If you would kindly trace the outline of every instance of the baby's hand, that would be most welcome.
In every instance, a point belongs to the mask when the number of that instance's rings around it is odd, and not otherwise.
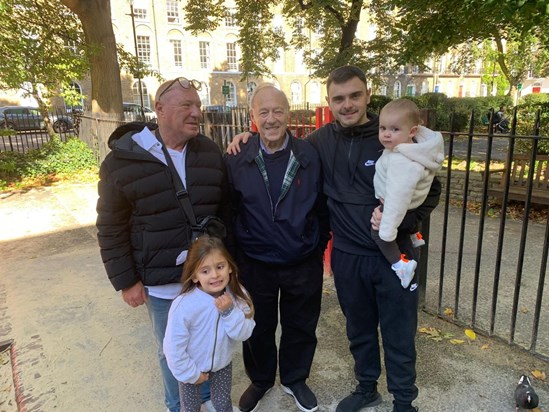
[[[193,384],[198,385],[208,380],[209,378],[209,377],[208,373],[202,372],[201,372],[200,376],[196,382]]]
[[[215,304],[219,312],[221,313],[231,309],[233,306],[233,302],[231,298],[228,294],[224,293],[224,294],[220,296],[215,299]]]
[[[374,209],[370,222],[372,226],[372,229],[379,231],[379,227],[381,222],[382,216],[382,208],[383,207],[379,206]]]

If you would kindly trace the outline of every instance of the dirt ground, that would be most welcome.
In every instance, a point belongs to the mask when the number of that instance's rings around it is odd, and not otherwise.
[[[109,411],[163,412],[160,379],[148,317],[145,307],[133,309],[124,304],[108,282],[99,256],[94,227],[96,194],[94,185],[61,185],[22,193],[0,194],[0,248],[2,255],[0,270],[0,342],[13,339],[14,365],[7,361],[5,353],[0,354],[0,412],[26,411]],[[548,363],[501,342],[479,336],[477,340],[455,345],[447,339],[438,340],[420,330],[417,339],[419,396],[417,403],[422,412],[501,412],[514,410],[513,392],[520,374],[536,370],[549,372]],[[353,363],[348,347],[343,317],[339,308],[331,277],[325,277],[322,311],[318,329],[319,342],[309,383],[317,395],[321,412],[335,411],[336,404],[354,388]],[[261,412],[297,411],[292,399],[276,386],[265,398]],[[465,339],[463,330],[420,311],[420,327]],[[233,404],[249,383],[243,369],[241,357],[238,353],[234,360]],[[368,410],[372,412],[391,411],[391,401],[383,374],[379,388],[384,400],[382,404]],[[534,380],[543,410],[549,410],[549,384]],[[13,381],[12,365],[18,384]]]

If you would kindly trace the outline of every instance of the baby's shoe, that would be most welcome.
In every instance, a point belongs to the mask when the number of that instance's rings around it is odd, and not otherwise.
[[[412,242],[413,247],[416,248],[425,245],[425,241],[423,238],[421,233],[419,232],[413,233],[415,234],[410,235]]]
[[[398,277],[401,281],[402,287],[406,289],[411,282],[414,276],[415,270],[417,266],[417,262],[414,260],[408,260],[403,253],[400,260],[391,266],[391,267],[395,272]]]

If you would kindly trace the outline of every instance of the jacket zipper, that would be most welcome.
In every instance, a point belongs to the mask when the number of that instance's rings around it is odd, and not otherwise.
[[[212,359],[211,364],[210,371],[212,371],[214,366],[214,361],[216,349],[217,342],[218,330],[219,323],[221,316],[221,314],[218,314],[218,318],[217,318],[215,331],[214,340],[214,345],[212,355]]]

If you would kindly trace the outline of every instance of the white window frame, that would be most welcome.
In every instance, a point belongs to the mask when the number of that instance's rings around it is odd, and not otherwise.
[[[236,42],[228,42],[230,43],[226,43],[227,53],[227,65],[228,71],[238,71],[237,47],[237,46]]]
[[[142,7],[134,7],[133,10],[134,16],[136,20],[145,21],[147,20],[148,16],[148,11],[146,8]]]
[[[180,23],[179,6],[179,1],[175,0],[166,0],[166,14],[168,23],[170,23],[175,24]]]
[[[393,89],[393,97],[396,98],[400,98],[401,96],[402,89],[402,85],[400,81],[398,80],[394,82]]]
[[[132,93],[133,103],[138,104],[136,105],[141,105],[141,101],[139,91],[139,81],[137,80],[133,82],[132,89]],[[148,89],[146,84],[142,79],[141,81],[141,85],[143,97],[143,105],[147,107],[151,107],[150,95],[149,97]]]
[[[227,81],[226,84],[229,88],[229,94],[226,98],[226,105],[232,107],[236,107],[237,105],[237,100],[236,89],[235,84],[231,81]]]
[[[201,40],[200,42],[199,40],[199,47],[200,65],[202,69],[209,69],[211,68],[210,47],[210,42]]]
[[[294,104],[300,104],[303,102],[303,98],[302,87],[301,83],[297,81],[293,81],[291,84],[291,103]]]
[[[235,11],[233,10],[227,10],[225,14],[225,27],[229,28],[233,28],[237,27],[237,22],[235,16]]]
[[[151,60],[151,47],[150,36],[136,35],[137,45],[137,49],[138,59],[140,62],[150,64]]]
[[[170,39],[170,42],[172,46],[173,56],[174,67],[183,67],[182,45],[182,41],[179,39]]]

